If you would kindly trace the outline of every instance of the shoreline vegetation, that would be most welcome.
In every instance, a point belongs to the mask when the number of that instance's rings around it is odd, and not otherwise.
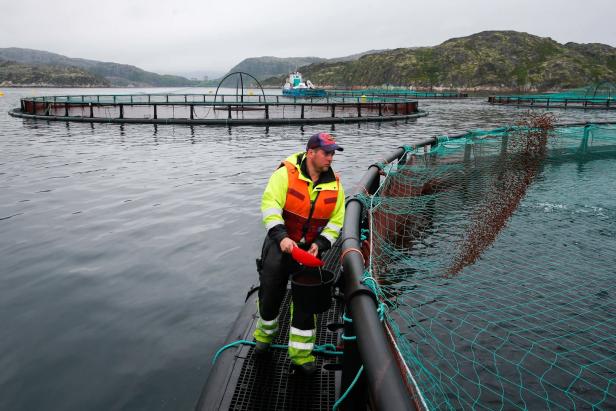
[[[46,89],[89,89],[93,90],[102,89],[126,89],[135,88],[168,89],[168,86],[129,87],[113,86],[78,85],[78,86],[67,85],[63,86],[57,85],[30,84],[8,85],[0,83],[0,89],[25,89],[29,88]],[[467,93],[469,97],[486,97],[501,93],[520,93],[522,90],[511,90],[507,89],[493,90],[470,90],[462,89],[458,90],[442,89],[427,89],[415,89],[412,91],[423,92],[452,92]],[[326,90],[357,90],[368,89],[361,87],[349,88],[345,89],[341,88],[325,87]],[[271,90],[280,90],[280,87],[268,86],[263,85],[264,91]],[[407,88],[390,86],[387,90],[410,90]],[[217,86],[190,86],[190,88],[214,88]],[[524,92],[527,94],[543,94],[538,90],[537,92]],[[381,88],[375,86],[367,88]]]
[[[616,47],[597,43],[585,44],[571,43],[561,44],[551,39],[513,31],[486,31],[465,37],[450,39],[437,46],[376,50],[342,58],[330,59],[311,57],[278,58],[269,56],[245,59],[230,70],[253,73],[265,88],[280,89],[292,65],[318,87],[328,89],[392,88],[420,91],[453,91],[477,95],[500,93],[538,93],[583,87],[593,83],[608,81],[616,83]],[[0,49],[0,87],[33,88],[123,88],[164,87],[217,87],[219,79],[194,80],[179,76],[157,74],[129,65],[66,57],[49,52],[15,48]]]

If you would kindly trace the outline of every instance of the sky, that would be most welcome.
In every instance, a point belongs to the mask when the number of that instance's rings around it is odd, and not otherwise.
[[[406,47],[435,46],[453,37],[462,37],[486,30],[515,30],[553,39],[559,42],[602,43],[616,47],[616,0],[380,0],[314,0],[303,2],[268,0],[164,0],[58,0],[53,2],[38,0],[0,0],[0,47],[19,47],[48,51],[68,56],[134,65],[143,69],[163,74],[224,73],[245,58],[264,56],[288,57],[313,56],[328,58],[340,57],[370,50]]]

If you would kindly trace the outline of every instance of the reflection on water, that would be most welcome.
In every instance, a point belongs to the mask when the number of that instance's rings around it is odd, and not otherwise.
[[[19,104],[19,96],[65,94],[67,90],[39,89],[8,89],[0,100],[0,310],[0,322],[4,325],[0,347],[0,409],[191,409],[209,372],[211,356],[223,340],[243,302],[246,289],[258,279],[253,266],[264,231],[260,222],[259,204],[261,192],[274,167],[289,154],[301,150],[310,134],[324,130],[335,132],[345,151],[336,155],[335,167],[347,187],[354,185],[372,162],[399,146],[424,137],[509,124],[521,109],[489,106],[482,100],[419,102],[432,115],[412,122],[267,128],[89,124],[18,120],[5,113]],[[607,119],[610,113],[571,111],[562,112],[561,120]],[[76,94],[91,91],[71,90]]]

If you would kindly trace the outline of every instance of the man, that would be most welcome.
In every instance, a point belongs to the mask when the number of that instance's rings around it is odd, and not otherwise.
[[[270,178],[262,197],[261,209],[267,233],[263,246],[259,271],[260,286],[258,307],[260,316],[254,335],[256,342],[255,353],[260,356],[267,351],[278,330],[279,311],[286,292],[289,275],[301,268],[291,257],[292,248],[299,246],[315,256],[329,249],[339,236],[344,220],[344,192],[338,177],[331,168],[335,151],[344,151],[329,133],[318,133],[311,136],[304,151],[294,154],[284,160]],[[294,366],[303,374],[310,375],[316,371],[315,358],[312,353],[316,338],[316,315],[292,306],[288,354]]]

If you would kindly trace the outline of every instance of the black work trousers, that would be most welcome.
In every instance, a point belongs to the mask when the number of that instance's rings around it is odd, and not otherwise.
[[[290,274],[300,270],[301,266],[292,258],[290,254],[282,252],[279,245],[267,235],[263,244],[261,259],[261,266],[259,272],[260,287],[258,291],[260,316],[263,320],[270,321],[277,317],[286,292]],[[296,306],[294,306],[291,322],[291,326],[303,330],[312,330],[315,326],[314,314],[308,312],[304,312]]]

